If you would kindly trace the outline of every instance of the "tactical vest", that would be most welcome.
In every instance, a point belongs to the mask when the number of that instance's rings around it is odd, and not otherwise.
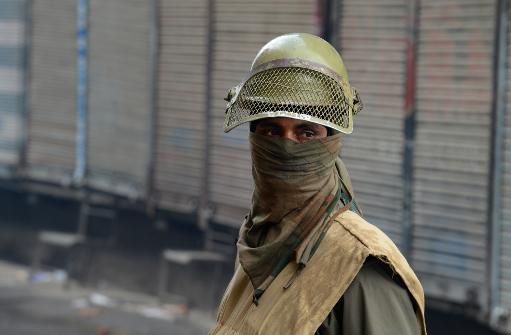
[[[240,334],[245,335],[281,335],[314,334],[347,289],[363,265],[367,257],[371,255],[385,262],[396,273],[400,276],[411,295],[417,308],[417,321],[422,335],[426,335],[424,312],[424,296],[422,286],[405,259],[391,240],[380,230],[367,222],[354,212],[346,211],[335,219],[312,259],[296,278],[290,287],[284,288],[297,269],[296,262],[291,262],[275,279],[259,300],[258,306],[253,303],[253,286],[241,266],[237,266],[235,273],[225,293],[218,311],[217,325],[210,331],[210,335]]]

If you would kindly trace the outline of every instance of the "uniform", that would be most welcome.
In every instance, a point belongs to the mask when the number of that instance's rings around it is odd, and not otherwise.
[[[217,326],[209,334],[339,334],[361,335],[384,334],[426,334],[424,318],[424,296],[420,282],[393,242],[380,230],[364,220],[356,204],[348,173],[339,157],[344,135],[353,132],[353,117],[363,109],[358,92],[349,84],[348,74],[340,56],[332,46],[320,38],[309,34],[287,34],[271,40],[257,54],[246,79],[228,92],[225,128],[226,132],[245,122],[258,122],[272,118],[289,118],[326,127],[332,131],[330,135],[301,142],[251,132],[249,136],[252,156],[252,172],[255,187],[250,211],[240,230],[236,270],[219,307]]]

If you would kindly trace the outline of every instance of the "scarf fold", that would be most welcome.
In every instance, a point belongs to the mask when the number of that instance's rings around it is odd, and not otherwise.
[[[254,289],[254,302],[258,299],[284,267],[294,258],[300,269],[305,266],[319,244],[334,214],[349,207],[351,192],[346,192],[342,186],[341,177],[336,166],[342,143],[342,133],[302,143],[250,133],[252,160],[252,171],[255,185],[250,212],[241,229],[238,244],[238,254],[240,263],[250,279]]]

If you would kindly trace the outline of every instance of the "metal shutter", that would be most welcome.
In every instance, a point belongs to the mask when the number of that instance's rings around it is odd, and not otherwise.
[[[316,1],[312,0],[264,0],[252,3],[248,6],[233,0],[216,0],[214,9],[215,27],[215,39],[213,67],[212,97],[213,118],[212,122],[210,186],[210,201],[214,208],[214,220],[220,223],[239,226],[250,205],[253,187],[247,125],[236,129],[227,134],[223,133],[225,103],[223,99],[231,87],[238,84],[246,74],[258,50],[267,42],[280,34],[294,32],[304,32],[317,33]]]
[[[469,295],[477,295],[477,299],[482,306],[486,305],[485,285],[487,273],[487,200],[488,184],[492,86],[492,57],[496,8],[494,0],[455,0],[447,2],[439,0],[421,1],[419,23],[417,102],[417,127],[414,166],[414,236],[412,260],[428,295],[454,301],[465,301]]]
[[[207,144],[204,137],[205,121],[206,76],[208,29],[208,2],[203,0],[160,0],[159,8],[160,18],[160,47],[158,71],[158,106],[157,123],[155,185],[160,205],[167,209],[186,210],[195,210],[201,193],[204,151]]]
[[[345,136],[345,144],[341,156],[345,161],[351,175],[357,200],[367,220],[384,230],[398,246],[402,246],[403,199],[404,195],[402,170],[404,141],[403,127],[405,114],[404,110],[406,67],[407,18],[409,7],[407,0],[343,0],[341,9],[339,43],[341,53],[350,77],[350,82],[359,92],[365,109],[354,120],[354,133]]]
[[[143,0],[90,0],[89,29],[89,97],[88,132],[88,164],[87,179],[91,187],[131,197],[139,197],[145,194],[146,182],[150,156],[151,121],[150,32],[150,12],[151,1]]]
[[[501,178],[502,183],[501,194],[502,198],[500,206],[501,206],[500,221],[502,225],[501,235],[500,284],[500,304],[511,311],[511,25],[509,25],[508,37],[507,90],[507,100],[506,115],[503,135],[504,133],[503,151],[501,155],[501,169],[502,173]],[[511,18],[511,7],[508,13]]]
[[[32,177],[46,181],[68,183],[72,175],[75,163],[75,115],[76,41],[75,37],[76,25],[76,1],[62,0],[39,0],[32,3],[31,56],[29,94],[29,124],[27,162],[27,172]]]
[[[12,171],[13,167],[17,165],[19,158],[20,147],[22,138],[22,119],[24,95],[24,59],[25,37],[25,10],[26,2],[23,0],[0,0],[0,176]]]

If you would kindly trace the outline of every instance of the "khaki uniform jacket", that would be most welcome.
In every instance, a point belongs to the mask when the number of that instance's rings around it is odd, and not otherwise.
[[[339,301],[362,268],[368,257],[372,256],[387,264],[392,271],[402,280],[416,307],[416,321],[421,335],[426,335],[424,312],[424,298],[422,286],[404,258],[394,244],[385,234],[353,212],[347,211],[337,216],[313,257],[290,287],[283,289],[298,268],[294,262],[289,263],[272,283],[261,298],[257,306],[252,302],[253,288],[248,277],[240,266],[238,266],[219,307],[217,325],[209,334],[241,334],[245,335],[266,334],[292,335],[303,334],[311,335],[316,332]]]
[[[398,277],[394,275],[388,265],[372,257],[368,257],[364,265],[339,301],[315,333],[315,335],[394,335],[398,334],[415,335],[420,334],[420,330],[416,317],[416,309],[407,289]]]

